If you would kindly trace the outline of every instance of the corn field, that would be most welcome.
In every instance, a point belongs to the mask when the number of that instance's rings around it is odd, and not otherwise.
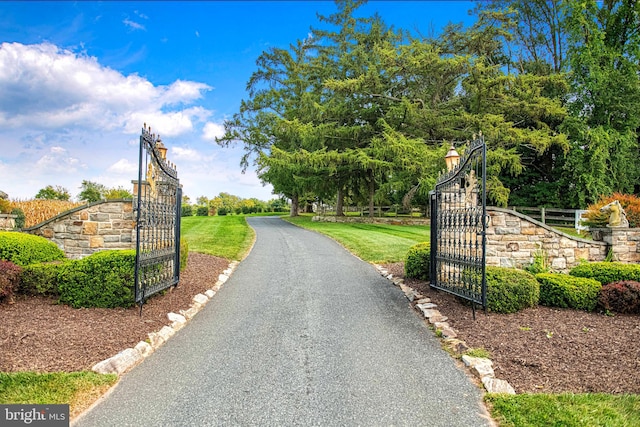
[[[11,203],[12,208],[19,208],[25,213],[25,228],[33,226],[52,218],[61,213],[82,205],[85,203],[57,200],[48,200],[34,199],[32,200],[12,200]]]

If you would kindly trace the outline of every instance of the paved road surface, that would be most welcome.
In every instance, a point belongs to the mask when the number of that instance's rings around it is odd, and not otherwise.
[[[481,393],[443,350],[433,333],[410,307],[403,294],[378,274],[372,266],[351,255],[335,242],[321,235],[295,227],[277,218],[249,218],[258,235],[255,247],[220,291],[192,321],[145,361],[126,375],[106,399],[77,421],[78,426],[389,426],[488,426],[481,403]]]

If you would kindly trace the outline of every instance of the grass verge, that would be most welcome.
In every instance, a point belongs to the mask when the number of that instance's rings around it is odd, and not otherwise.
[[[555,426],[571,427],[594,426],[607,427],[640,426],[640,395],[615,395],[598,393],[596,394],[541,394],[505,395],[489,394],[484,397],[490,408],[492,417],[502,426],[509,427],[513,426],[522,427]]]
[[[221,257],[230,260],[242,260],[249,251],[254,240],[255,232],[248,225],[244,216],[236,215],[227,216],[204,216],[182,217],[181,222],[181,236],[187,240],[190,251]]]
[[[334,239],[339,242],[350,251],[365,261],[377,263],[403,262],[409,248],[417,243],[429,241],[430,237],[430,227],[422,225],[418,226],[357,223],[343,223],[313,222],[310,215],[302,215],[297,217],[288,217],[284,219],[301,227],[322,233]]]
[[[0,373],[0,404],[70,404],[70,414],[72,418],[78,415],[116,383],[118,378],[113,374],[104,375],[91,372],[77,372],[67,373],[63,372],[49,373],[20,372],[12,373]]]

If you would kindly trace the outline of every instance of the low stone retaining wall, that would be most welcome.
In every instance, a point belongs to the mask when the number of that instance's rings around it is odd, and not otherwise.
[[[595,240],[603,241],[611,248],[613,260],[628,263],[640,263],[640,228],[615,228],[592,229],[591,232]]]
[[[44,237],[54,242],[59,248],[63,250],[68,258],[77,259],[87,256],[97,251],[115,249],[135,249],[135,222],[133,216],[132,200],[120,199],[96,202],[67,211],[35,226],[21,230],[24,232]]]
[[[593,261],[602,261],[606,258],[609,246],[606,242],[582,239],[567,235],[529,217],[514,211],[500,208],[491,207],[486,209],[490,219],[487,234],[486,260],[488,265],[507,267],[523,268],[531,264],[537,253],[547,257],[553,270],[561,272],[567,272],[582,260]]]
[[[312,221],[320,222],[359,223],[374,223],[394,225],[430,225],[430,218],[393,217],[378,217],[354,216],[319,216],[313,216]]]
[[[7,214],[0,214],[0,230],[9,231],[11,231],[15,229],[15,220],[17,217],[17,215]]]

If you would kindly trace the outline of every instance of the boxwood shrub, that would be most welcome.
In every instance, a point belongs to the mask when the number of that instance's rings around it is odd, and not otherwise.
[[[592,262],[581,264],[575,267],[570,271],[570,275],[577,277],[582,277],[595,279],[604,285],[610,283],[627,280],[640,281],[640,264],[625,264],[617,262]]]
[[[619,313],[640,314],[640,282],[634,281],[621,281],[603,285],[598,298],[598,303],[601,308]]]
[[[57,247],[54,243],[42,237],[19,232],[0,232],[0,260],[5,260],[10,261],[20,266],[24,266],[35,263],[52,261],[65,259],[64,252]]]
[[[59,295],[59,275],[65,263],[78,262],[70,260],[65,260],[46,263],[38,263],[25,266],[22,271],[19,289],[20,293],[31,295],[48,295],[55,296]]]
[[[591,311],[595,310],[598,300],[598,296],[602,285],[597,280],[593,279],[555,273],[540,273],[535,276],[540,283],[540,304],[547,306],[565,308],[570,308],[580,310]]]
[[[534,307],[538,304],[540,293],[539,283],[533,275],[525,271],[511,268],[487,266],[486,271],[487,293],[487,302],[488,310],[497,313],[513,313],[529,307]]]
[[[430,280],[430,246],[429,242],[423,242],[415,245],[410,248],[407,254],[405,262],[405,276],[409,278],[414,278],[427,281]]]
[[[60,302],[70,305],[75,308],[86,307],[99,307],[104,308],[129,307],[134,304],[134,288],[135,250],[115,250],[98,252],[80,260],[66,263],[62,266],[58,277],[59,281]]]

